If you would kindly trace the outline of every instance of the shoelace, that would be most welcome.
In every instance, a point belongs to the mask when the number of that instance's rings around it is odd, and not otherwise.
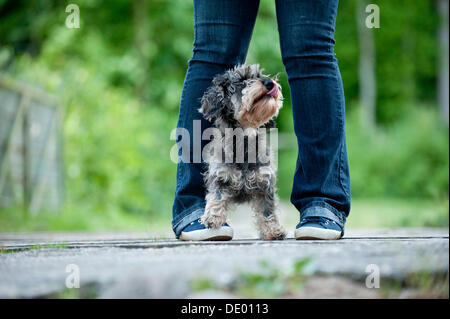
[[[331,223],[332,223],[338,226],[340,228],[342,228],[337,225],[337,223],[331,220],[324,217],[307,217],[301,222],[300,226],[302,226],[306,224],[307,223],[313,222],[325,227]]]
[[[194,225],[195,222],[197,222],[202,225],[204,224],[202,223],[201,219],[197,219],[199,220],[192,221],[190,224],[190,225]]]

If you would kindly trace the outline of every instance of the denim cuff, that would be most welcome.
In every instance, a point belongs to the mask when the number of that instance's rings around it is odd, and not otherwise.
[[[324,217],[329,219],[333,221],[343,229],[344,229],[345,221],[345,217],[340,213],[329,208],[322,204],[323,205],[312,205],[308,207],[300,212],[300,220],[307,217]]]
[[[177,223],[173,228],[174,233],[175,231],[176,238],[179,238],[179,236],[184,228],[192,222],[200,218],[204,213],[204,208],[200,208],[193,211],[185,216],[179,221]]]

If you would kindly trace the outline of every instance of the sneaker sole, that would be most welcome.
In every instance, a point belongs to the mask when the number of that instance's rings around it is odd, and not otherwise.
[[[297,240],[336,240],[341,238],[341,232],[339,231],[328,229],[322,229],[314,227],[302,227],[300,228],[295,230],[295,231],[294,235]]]
[[[215,229],[210,228],[188,232],[182,232],[179,238],[180,240],[189,241],[228,241],[232,239],[233,235],[233,229],[227,226]]]

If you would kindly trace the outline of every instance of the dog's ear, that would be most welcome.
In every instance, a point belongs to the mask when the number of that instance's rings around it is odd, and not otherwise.
[[[223,75],[217,75],[213,80],[213,85],[207,89],[203,96],[201,100],[201,106],[199,112],[203,114],[204,118],[211,122],[213,119],[218,117],[223,110],[225,104],[224,102],[225,96],[224,91],[227,84],[229,80],[227,76]]]
[[[224,97],[223,91],[219,86],[214,85],[207,89],[207,90],[204,94],[201,100],[201,106],[199,112],[203,115],[206,120],[211,121],[218,116],[222,108],[222,101]]]

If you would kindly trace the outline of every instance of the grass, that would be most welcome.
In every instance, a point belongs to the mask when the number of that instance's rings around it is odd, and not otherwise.
[[[94,283],[87,283],[79,288],[67,288],[57,292],[47,295],[41,296],[41,298],[54,299],[94,299],[98,298],[99,292],[99,288],[98,284]]]
[[[244,298],[275,298],[283,296],[288,296],[301,289],[308,277],[310,270],[306,269],[310,266],[311,259],[307,258],[295,261],[291,271],[283,271],[272,265],[263,259],[260,263],[261,269],[253,272],[243,271],[238,272],[237,276],[232,283],[225,286],[215,282],[210,279],[202,277],[198,277],[191,282],[191,286],[194,291],[211,290],[223,290]]]
[[[409,275],[405,280],[394,280],[384,279],[380,287],[380,293],[383,298],[398,298],[400,295],[403,298],[413,298],[430,299],[434,298],[449,299],[449,273],[442,274],[442,273],[435,274],[422,271]]]
[[[132,214],[114,210],[79,210],[65,209],[58,213],[42,211],[36,214],[28,214],[17,208],[9,208],[1,210],[0,217],[0,232],[17,232],[40,231],[145,231],[160,230],[166,228],[170,230],[171,213],[165,216],[150,216],[138,214]]]
[[[33,215],[24,213],[21,209],[10,208],[1,210],[0,217],[0,232],[39,231],[157,231],[165,230],[170,233],[171,212],[154,216],[142,214],[132,214],[114,210],[75,210],[68,208],[59,213],[43,212]],[[447,227],[449,223],[449,211],[448,200],[438,201],[389,199],[385,200],[367,199],[353,199],[351,213],[346,225],[347,228],[378,228],[401,227]]]
[[[402,227],[448,227],[449,223],[449,204],[448,199],[440,201],[421,200],[409,199],[388,199],[384,200],[368,199],[357,199],[352,201],[352,205],[351,212],[346,225],[347,228],[379,228]]]
[[[273,266],[266,261],[262,260],[260,270],[251,272],[247,271],[243,272],[238,272],[236,277],[232,282],[225,285],[205,277],[199,277],[194,279],[191,283],[191,288],[195,291],[202,291],[217,290],[226,292],[240,298],[297,298],[302,296],[301,292],[304,290],[307,282],[314,277],[319,278],[325,278],[328,276],[314,274],[315,270],[311,259],[307,258],[295,261],[292,266],[291,270],[282,270]],[[443,298],[448,299],[449,293],[449,274],[422,272],[417,272],[403,279],[395,278],[381,278],[380,287],[377,298]],[[355,296],[360,296],[359,287],[365,290],[365,284],[364,279],[358,280],[347,278],[349,284],[353,282],[353,286],[348,286],[347,289],[352,288]],[[340,296],[338,291],[335,296]]]
[[[32,245],[28,247],[19,249],[6,249],[2,247],[0,247],[0,254],[4,254],[15,253],[25,251],[35,250],[46,249],[63,249],[67,248],[67,245],[63,244],[55,244],[49,243],[47,244],[42,244]]]

